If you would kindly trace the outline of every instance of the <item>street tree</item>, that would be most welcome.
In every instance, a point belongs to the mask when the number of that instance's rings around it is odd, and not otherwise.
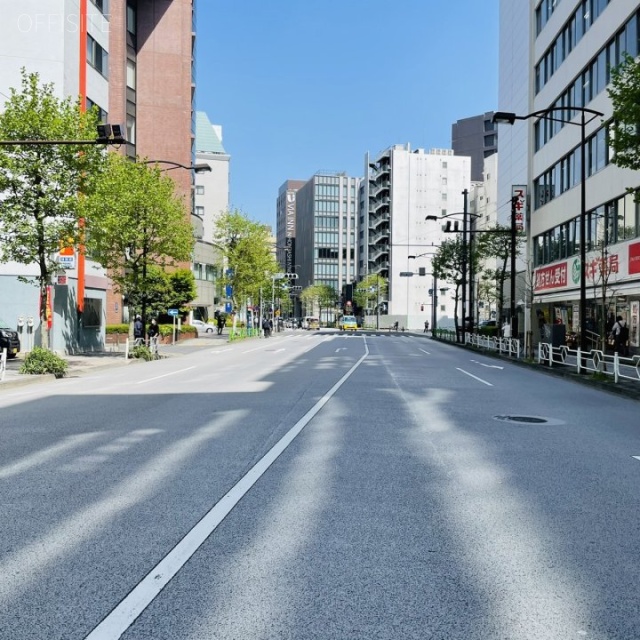
[[[366,310],[372,309],[377,312],[383,300],[387,299],[388,289],[388,279],[378,274],[367,274],[356,286],[354,292],[354,300],[358,306]]]
[[[323,310],[335,309],[336,304],[338,299],[338,295],[335,289],[329,285],[323,284],[315,284],[309,286],[302,290],[300,298],[308,314],[318,308],[318,316],[321,320]]]
[[[510,230],[510,226],[500,225],[494,227],[477,234],[479,238],[475,244],[477,251],[477,259],[484,262],[488,261],[495,263],[495,268],[486,268],[481,271],[480,278],[482,285],[481,289],[487,301],[497,300],[498,320],[504,311],[505,287],[506,280],[512,276],[508,267],[512,251]],[[519,232],[516,236],[516,258],[521,252],[525,235]]]
[[[222,214],[215,224],[213,243],[220,250],[221,260],[222,286],[231,287],[231,297],[234,310],[240,308],[249,298],[255,301],[259,299],[261,290],[270,292],[273,284],[272,276],[279,270],[273,250],[269,229],[266,225],[250,219],[245,213],[236,209]]]
[[[461,291],[464,281],[463,275],[465,262],[465,247],[461,239],[457,236],[453,239],[446,239],[441,243],[433,257],[432,262],[432,269],[434,276],[439,280],[454,284],[454,320],[457,336],[460,328],[458,310],[458,303],[460,299]]]
[[[18,263],[38,268],[36,276],[20,278],[39,287],[40,342],[42,347],[49,348],[48,288],[55,273],[61,269],[56,257],[62,246],[75,246],[80,239],[79,212],[83,195],[90,195],[94,188],[95,177],[100,174],[105,161],[103,148],[93,145],[37,145],[0,146],[0,261]],[[38,74],[29,74],[23,69],[20,89],[12,88],[0,117],[0,139],[10,141],[95,140],[97,119],[95,111],[83,112],[79,100],[57,98],[53,84],[41,84]]]
[[[170,270],[190,261],[194,242],[193,230],[187,216],[188,210],[186,202],[175,191],[175,183],[157,168],[142,161],[134,162],[116,153],[109,153],[107,166],[98,179],[93,194],[84,201],[83,212],[86,218],[87,236],[87,249],[92,258],[109,270],[114,289],[128,298],[130,309],[140,313],[145,324],[147,310],[150,304],[153,281],[150,268],[155,266],[163,270]]]
[[[608,88],[608,93],[612,103],[613,111],[613,120],[610,131],[609,144],[614,153],[613,163],[620,167],[640,171],[640,62],[626,54],[623,62],[611,71],[611,82]]]

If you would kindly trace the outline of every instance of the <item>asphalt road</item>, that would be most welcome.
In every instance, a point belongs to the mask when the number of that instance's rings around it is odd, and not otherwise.
[[[12,640],[56,639],[251,640],[261,639],[630,640],[640,638],[640,612],[638,608],[639,538],[640,429],[637,402],[416,336],[288,332],[271,338],[186,350],[181,357],[93,372],[87,376],[4,390],[0,398],[0,637]]]

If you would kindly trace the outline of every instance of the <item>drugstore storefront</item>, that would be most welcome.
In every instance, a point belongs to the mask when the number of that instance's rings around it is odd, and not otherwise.
[[[594,251],[587,254],[585,270],[586,278],[586,315],[587,345],[591,348],[599,348],[602,336],[606,337],[616,317],[620,315],[628,322],[630,333],[629,345],[631,354],[640,352],[640,241],[636,240],[609,246],[603,251]],[[568,344],[572,346],[580,343],[580,257],[574,257],[537,268],[534,273],[532,316],[531,330],[534,344],[540,341]]]

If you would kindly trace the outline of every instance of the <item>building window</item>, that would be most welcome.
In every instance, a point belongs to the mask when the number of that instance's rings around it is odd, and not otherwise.
[[[109,12],[109,0],[92,0],[92,2],[104,16],[108,16]]]
[[[131,89],[136,90],[136,64],[132,59],[127,59],[126,76],[126,82],[127,86]]]
[[[126,119],[127,141],[131,144],[136,144],[136,120],[134,115],[127,114]]]
[[[86,106],[87,110],[95,109],[98,115],[98,120],[102,123],[106,123],[108,119],[108,115],[106,111],[100,107],[97,103],[93,102],[90,98],[86,97]]]
[[[204,195],[205,193],[205,189],[204,185],[196,185],[195,190],[196,195]]]
[[[131,4],[127,3],[126,24],[126,28],[129,34],[135,37],[136,31],[136,11],[135,7]]]
[[[91,35],[87,35],[87,60],[91,66],[95,68],[99,72],[106,78],[108,78],[108,54],[94,39]]]
[[[204,206],[196,206],[195,209],[195,215],[201,218],[203,218],[205,214],[205,210]]]

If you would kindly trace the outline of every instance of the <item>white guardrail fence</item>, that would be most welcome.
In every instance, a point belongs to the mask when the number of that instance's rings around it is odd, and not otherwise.
[[[537,354],[537,361],[541,364],[551,366],[561,366],[574,368],[578,373],[582,369],[592,373],[599,373],[612,377],[616,384],[622,379],[640,383],[640,354],[625,358],[617,353],[607,354],[600,350],[593,349],[588,352],[577,349],[571,349],[565,345],[555,347],[548,343],[539,343]]]

